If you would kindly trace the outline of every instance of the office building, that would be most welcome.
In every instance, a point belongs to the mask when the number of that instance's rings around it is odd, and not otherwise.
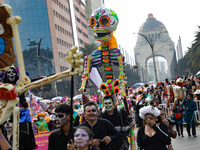
[[[66,70],[70,67],[68,63],[64,60],[70,48],[75,44],[75,40],[77,40],[79,46],[84,46],[84,43],[89,43],[88,33],[87,26],[87,22],[85,14],[85,6],[82,0],[19,0],[1,0],[0,2],[8,4],[12,7],[14,16],[19,16],[22,18],[22,22],[18,24],[19,30],[26,71],[28,72],[30,78],[34,78],[40,76],[46,76]],[[72,18],[75,18],[75,22],[72,22]],[[40,64],[39,66],[38,59],[40,59]],[[63,85],[65,89],[67,85]],[[77,39],[73,38],[77,36]],[[77,31],[72,30],[74,29],[77,30]],[[38,67],[41,66],[41,69]],[[73,34],[77,33],[77,35]]]

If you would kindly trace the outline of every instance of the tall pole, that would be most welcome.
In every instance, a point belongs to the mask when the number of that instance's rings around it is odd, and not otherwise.
[[[42,38],[46,37],[44,36],[42,36],[39,41],[36,48],[37,52],[38,66],[39,72],[39,76],[43,75],[41,73],[41,69],[40,56],[40,46]]]
[[[38,65],[39,72],[39,76],[40,78],[42,74],[41,73],[41,69],[40,56],[40,46],[42,39],[42,38],[46,37],[43,35],[40,39],[37,45],[36,49],[37,53]],[[43,85],[42,88],[42,94],[39,96],[43,97],[44,93],[43,95]]]
[[[157,72],[155,60],[154,46],[157,38],[160,34],[165,33],[168,31],[162,31],[164,32],[160,32],[160,33],[156,35],[154,39],[153,38],[149,38],[143,34],[141,33],[136,33],[142,36],[148,43],[149,44],[152,51],[153,62],[154,66],[155,80],[156,83],[158,83]]]

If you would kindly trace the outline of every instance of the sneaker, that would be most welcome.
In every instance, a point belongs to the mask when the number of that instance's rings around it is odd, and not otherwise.
[[[193,137],[198,137],[195,135],[193,135]]]
[[[184,137],[183,133],[181,136],[182,137]]]

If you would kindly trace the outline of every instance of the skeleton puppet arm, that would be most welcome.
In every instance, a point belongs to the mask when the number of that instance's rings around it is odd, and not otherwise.
[[[90,76],[89,72],[90,74],[91,64],[91,60],[92,60],[90,56],[86,56],[85,60],[84,71],[83,75],[81,81],[82,79],[82,83],[80,88],[79,91],[84,91],[85,89],[87,80]]]
[[[122,80],[125,79],[124,63],[124,59],[123,56],[118,56],[117,59],[118,59],[119,67],[120,74],[119,75],[119,79],[121,79],[121,93],[124,97],[126,95],[125,88],[126,81]]]

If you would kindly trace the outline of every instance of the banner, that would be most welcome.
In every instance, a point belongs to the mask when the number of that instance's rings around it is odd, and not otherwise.
[[[98,88],[99,88],[101,84],[103,81],[101,76],[98,70],[96,69],[98,68],[92,67],[90,74],[90,77],[91,79]]]
[[[29,93],[30,101],[30,109],[32,113],[34,116],[41,112],[45,111],[46,110],[47,110],[46,106],[38,101],[41,100],[36,96],[29,90],[28,93]]]
[[[34,135],[35,137],[36,145],[38,146],[38,150],[48,150],[48,139],[49,135],[53,132],[45,132],[43,133],[39,133]]]

